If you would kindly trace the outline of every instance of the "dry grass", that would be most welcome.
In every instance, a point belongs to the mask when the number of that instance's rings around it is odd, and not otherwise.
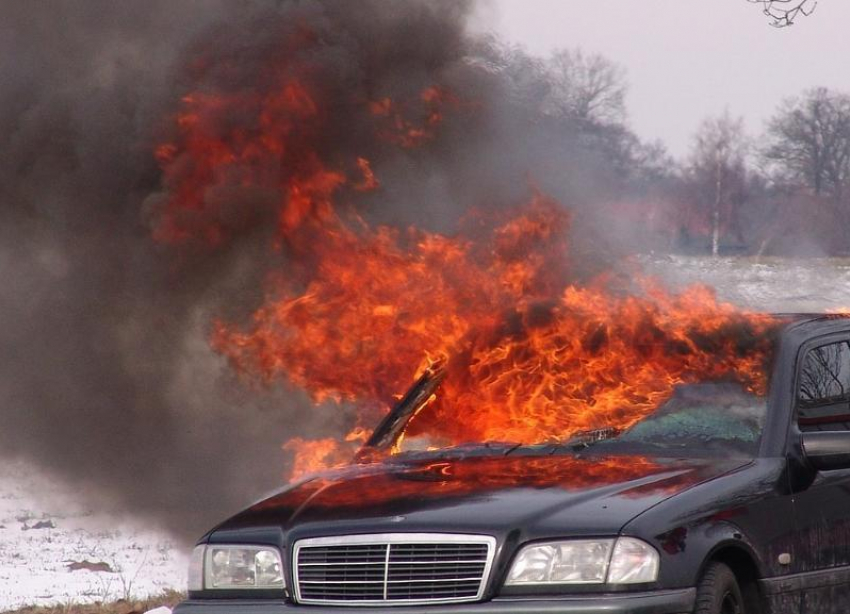
[[[163,606],[172,607],[185,598],[185,593],[170,590],[150,598],[139,600],[120,600],[108,603],[93,603],[89,604],[67,603],[48,606],[30,606],[15,610],[6,611],[1,614],[140,614],[157,607]]]

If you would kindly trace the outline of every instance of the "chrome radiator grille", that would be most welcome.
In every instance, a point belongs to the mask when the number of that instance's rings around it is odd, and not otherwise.
[[[308,539],[297,541],[293,552],[296,601],[307,604],[364,605],[403,605],[475,601],[482,597],[495,551],[495,539],[488,536],[444,534],[377,534]]]

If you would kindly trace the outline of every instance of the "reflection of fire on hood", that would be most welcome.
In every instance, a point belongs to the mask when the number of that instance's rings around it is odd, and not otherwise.
[[[581,459],[570,456],[520,457],[488,457],[459,460],[442,460],[409,465],[382,465],[374,467],[352,468],[339,475],[327,474],[257,504],[252,509],[256,511],[266,508],[298,508],[310,501],[311,505],[331,508],[372,506],[380,507],[388,503],[412,499],[437,499],[443,501],[470,494],[517,488],[579,490],[649,478],[646,486],[632,485],[636,496],[650,491],[681,488],[678,467],[669,466],[638,456],[625,456],[589,459]],[[657,477],[669,473],[669,479],[658,481]],[[685,474],[691,482],[695,477]]]

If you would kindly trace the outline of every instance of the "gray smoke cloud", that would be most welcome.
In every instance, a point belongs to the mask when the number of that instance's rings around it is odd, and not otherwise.
[[[217,317],[238,321],[259,305],[267,272],[288,266],[287,256],[269,251],[268,194],[240,191],[210,196],[225,201],[219,211],[231,239],[220,249],[160,246],[150,236],[163,204],[163,182],[152,151],[170,135],[181,96],[191,90],[222,92],[269,88],[269,66],[298,57],[299,65],[307,65],[331,111],[318,141],[327,160],[369,155],[383,183],[381,193],[357,203],[369,220],[398,225],[417,224],[433,230],[450,230],[468,206],[500,206],[528,196],[530,181],[579,209],[598,198],[609,177],[597,158],[579,152],[569,135],[553,131],[528,103],[543,84],[528,74],[525,81],[497,67],[498,44],[472,39],[464,32],[469,3],[420,1],[232,2],[222,0],[125,2],[94,0],[85,3],[6,1],[0,9],[0,135],[0,336],[0,456],[21,459],[75,486],[94,502],[106,501],[188,540],[259,494],[282,483],[287,458],[280,444],[291,437],[342,433],[347,418],[333,407],[313,408],[302,393],[283,384],[261,389],[244,384],[209,347],[210,322]],[[415,153],[371,145],[366,125],[349,113],[349,101],[410,94],[436,82],[480,106],[473,112],[447,118],[437,140]],[[609,252],[592,216],[579,217],[588,250]],[[293,50],[280,44],[300,28],[310,33],[310,45]]]

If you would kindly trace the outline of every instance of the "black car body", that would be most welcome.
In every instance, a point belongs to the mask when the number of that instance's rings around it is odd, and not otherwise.
[[[761,431],[748,450],[672,448],[627,439],[593,442],[578,446],[549,445],[517,446],[494,444],[397,455],[382,462],[356,465],[309,478],[262,501],[217,526],[199,541],[202,553],[218,545],[247,544],[279,550],[285,588],[257,589],[194,587],[176,614],[375,611],[380,608],[403,614],[605,612],[666,613],[705,612],[826,613],[850,610],[850,319],[836,316],[796,317],[778,338]],[[634,537],[657,552],[657,572],[652,582],[508,585],[505,581],[524,546],[571,540],[612,540]],[[480,562],[468,583],[448,586],[466,566],[440,567],[433,563],[454,553],[461,563],[466,555]],[[728,569],[738,586],[713,600],[711,587]],[[328,568],[334,561],[348,564],[331,573]],[[391,556],[405,563],[393,572]],[[731,422],[718,428],[737,429]]]

